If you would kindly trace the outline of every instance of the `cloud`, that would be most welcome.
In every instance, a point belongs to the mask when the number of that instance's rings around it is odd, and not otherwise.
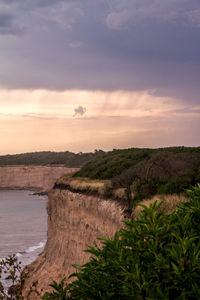
[[[114,29],[127,29],[130,24],[128,23],[132,23],[133,20],[132,19],[133,17],[132,12],[125,9],[126,10],[124,10],[120,12],[113,12],[109,14],[108,15],[106,21],[107,24],[109,28]]]
[[[86,108],[84,108],[84,107],[79,105],[78,107],[74,109],[74,116],[73,114],[74,118],[76,116],[81,116],[85,114],[86,112]]]
[[[15,22],[15,17],[13,15],[4,13],[0,13],[0,35],[11,35],[20,36],[24,34],[25,32],[25,31],[24,27],[20,25]]]
[[[35,1],[29,0],[1,0],[0,4],[4,4],[6,6],[15,6],[17,5],[23,8],[27,8],[42,7],[46,7],[51,6],[59,2],[63,2],[63,0],[33,0]]]
[[[161,117],[165,118],[166,115],[177,113],[193,112],[199,110],[199,106],[188,105],[180,104],[176,99],[156,96],[154,92],[150,91],[101,91],[79,90],[54,91],[46,90],[10,90],[0,89],[0,95],[1,113],[7,115],[14,115],[18,116],[25,115],[29,117],[55,118],[66,119],[71,119],[76,116],[83,116],[86,112],[86,106],[87,108],[87,118],[108,118],[130,117],[134,118],[149,117]],[[75,103],[79,103],[78,107]]]
[[[198,145],[199,141],[199,105],[194,106],[190,104],[186,105],[181,104],[175,99],[156,97],[152,91],[117,91],[109,92],[105,91],[77,90],[56,91],[44,90],[6,90],[0,89],[0,104],[1,108],[0,121],[0,126],[1,154],[45,150],[55,150],[64,151],[69,150],[78,152],[83,151],[90,151],[99,147],[105,149],[135,147],[160,147],[172,145]],[[86,111],[85,107],[87,107],[87,117],[81,118],[82,117],[73,118],[72,115],[79,116],[83,115]],[[13,136],[18,142],[13,146]]]
[[[85,44],[80,41],[67,40],[67,42],[66,42],[68,47],[74,49],[80,48],[84,46]]]
[[[146,25],[149,21],[152,22],[179,24],[199,27],[200,23],[200,13],[199,4],[197,1],[187,0],[161,0],[163,1],[155,0],[122,0],[112,1],[109,2],[113,5],[109,5],[111,9],[106,18],[106,23],[109,28],[118,30],[121,29],[129,28],[130,25],[134,25],[142,23]]]
[[[75,24],[84,14],[83,10],[77,2],[65,2],[59,1],[51,4],[53,6],[49,6],[47,11],[46,7],[40,7],[40,11],[38,8],[37,13],[42,19],[50,21],[56,23],[60,28],[67,29],[71,29],[73,24]]]
[[[27,19],[23,17],[24,12],[28,14],[30,19],[33,18],[38,18],[37,22],[51,22],[58,25],[60,28],[67,29],[71,29],[73,24],[74,24],[84,15],[83,11],[84,5],[79,1],[74,1],[52,0],[38,0],[34,1],[30,0],[17,0],[13,1],[9,0],[3,0],[0,4],[3,8],[5,10],[12,12],[17,11],[19,16],[23,19]]]
[[[200,9],[197,9],[189,11],[187,13],[187,19],[190,24],[196,27],[200,27]]]
[[[29,34],[19,40],[4,36],[1,42],[1,57],[0,80],[2,86],[11,88],[64,90],[68,89],[113,90],[119,89],[126,90],[143,90],[156,89],[158,94],[162,96],[170,96],[188,101],[199,101],[200,44],[199,39],[199,32],[200,8],[197,0],[104,0],[98,1],[86,0],[0,0],[0,13],[11,17],[0,22],[0,34],[9,35],[22,35],[24,26]],[[81,105],[88,105],[76,101]]]

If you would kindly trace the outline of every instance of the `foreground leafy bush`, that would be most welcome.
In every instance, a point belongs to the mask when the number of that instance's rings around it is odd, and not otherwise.
[[[102,250],[96,245],[85,250],[93,255],[89,262],[82,266],[75,266],[80,272],[71,275],[70,277],[76,277],[75,281],[65,287],[63,281],[58,285],[55,281],[52,286],[56,290],[52,293],[46,293],[42,298],[47,300],[56,299],[96,300],[105,299],[118,299],[122,300],[135,299],[178,299],[182,300],[187,299],[200,299],[200,188],[200,184],[187,192],[191,198],[188,202],[184,204],[175,212],[168,214],[159,210],[160,203],[156,202],[148,208],[144,206],[144,208],[139,218],[132,221],[125,221],[126,228],[116,232],[114,239],[101,239],[103,246]]]
[[[19,262],[17,256],[14,254],[0,261],[0,300],[21,300],[23,299],[22,295],[22,291],[25,278],[25,274],[22,274],[22,271],[21,262]],[[6,280],[10,281],[9,282],[8,286],[10,287],[5,288],[4,283],[5,279]]]

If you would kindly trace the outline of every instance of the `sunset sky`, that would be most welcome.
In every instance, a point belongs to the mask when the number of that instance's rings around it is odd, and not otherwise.
[[[84,152],[96,149],[109,150],[115,148],[142,147],[159,147],[179,145],[192,146],[200,146],[200,0],[49,0],[0,0],[0,138],[1,142],[0,155],[44,150]]]

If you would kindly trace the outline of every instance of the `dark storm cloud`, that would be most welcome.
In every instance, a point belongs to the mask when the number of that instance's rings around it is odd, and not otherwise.
[[[13,15],[9,14],[0,13],[0,35],[20,35],[24,34],[25,30],[24,30],[23,26],[21,26],[15,22],[15,17]]]
[[[157,94],[176,97],[188,101],[199,102],[200,51],[200,2],[196,0],[103,0],[96,1],[88,0],[65,1],[59,0],[38,0],[34,1],[28,0],[5,0],[0,2],[7,13],[13,14],[17,12],[17,19],[4,20],[0,33],[19,31],[13,24],[22,24],[30,33],[16,45],[14,40],[11,51],[5,39],[1,54],[4,62],[3,67],[0,71],[0,77],[1,83],[7,86],[21,88],[34,88],[63,89],[71,88],[86,89],[131,89],[135,90],[154,89]],[[19,67],[21,68],[21,77],[17,76]],[[12,61],[8,60],[8,56],[12,57]],[[12,62],[12,73],[10,66]]]
[[[17,4],[21,6],[22,7],[30,7],[28,8],[37,7],[50,6],[59,2],[64,2],[61,0],[30,0],[1,0],[0,3],[0,4],[2,3],[6,5],[15,5]]]

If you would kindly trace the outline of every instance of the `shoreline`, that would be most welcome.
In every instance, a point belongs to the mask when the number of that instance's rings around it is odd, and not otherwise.
[[[47,227],[46,225],[45,236],[45,237],[41,239],[39,237],[37,241],[33,241],[36,239],[30,240],[30,243],[26,242],[21,243],[18,250],[13,249],[13,251],[9,250],[8,254],[0,256],[0,260],[4,259],[14,254],[18,257],[18,261],[22,256],[24,261],[24,254],[25,256],[25,260],[29,259],[28,260],[27,263],[23,264],[23,268],[24,267],[34,261],[42,251],[46,243],[47,239]],[[47,213],[46,206],[48,201],[48,197],[47,193],[41,192],[40,192],[36,189],[21,188],[17,188],[13,187],[14,188],[0,188],[0,192],[17,192],[21,191],[22,192],[26,192],[23,197],[25,202],[29,201],[28,197],[32,197],[32,199],[30,199],[31,203],[35,203],[33,202],[39,197],[42,202],[44,201],[44,205],[43,210],[44,208],[45,216],[46,219],[45,224],[47,221]],[[6,226],[5,230],[5,234],[9,234],[13,236],[15,235],[15,232],[13,232],[7,231]],[[8,216],[8,221],[11,217],[12,220],[12,214],[7,216],[7,214],[4,217],[2,214],[2,218],[6,218],[6,220]],[[37,252],[37,254],[32,258],[28,257],[32,254],[31,253]],[[24,225],[25,227],[27,222],[24,218]],[[7,225],[7,223],[4,219],[3,224]],[[12,241],[16,240],[11,237],[11,241]],[[18,214],[18,210],[15,215],[16,217]],[[7,245],[5,240],[4,245],[4,246]],[[4,248],[2,248],[2,252],[4,252]],[[8,205],[7,210],[8,212],[9,207]],[[38,249],[40,249],[40,251],[38,254]],[[10,198],[9,194],[7,198]],[[30,233],[31,233],[31,229],[29,229]],[[23,236],[23,232],[22,230],[22,234]],[[36,204],[37,206],[37,201]]]
[[[13,256],[17,259],[17,263],[21,268],[20,274],[27,266],[35,261],[41,254],[47,242],[47,221],[46,204],[49,198],[45,195],[38,195],[35,190],[25,189],[0,189],[0,212],[1,230],[2,236],[0,250],[0,263],[3,259],[5,261]],[[4,273],[4,269],[3,271],[1,280],[6,292],[12,284],[12,281],[5,278],[9,275]],[[15,210],[15,206],[19,208]],[[29,216],[33,214],[33,218]],[[38,214],[39,220],[36,218]]]
[[[18,187],[0,187],[0,191],[29,191],[32,193],[29,195],[44,196],[48,196],[48,192],[50,191],[43,191],[42,189],[38,189],[33,187],[33,188],[26,187],[22,188]]]

